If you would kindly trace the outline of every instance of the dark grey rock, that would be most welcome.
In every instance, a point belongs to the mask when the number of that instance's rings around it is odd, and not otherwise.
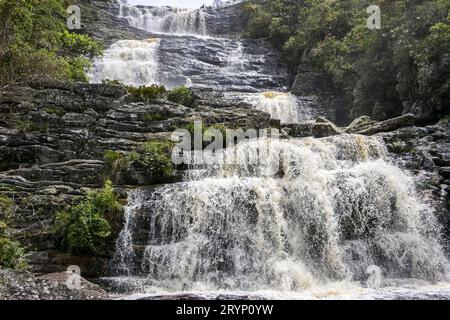
[[[38,277],[27,271],[5,270],[0,269],[0,300],[102,300],[108,297],[105,291],[98,286],[80,277],[80,289],[71,289],[66,285],[68,278],[72,273],[65,272],[61,273],[53,273]]]

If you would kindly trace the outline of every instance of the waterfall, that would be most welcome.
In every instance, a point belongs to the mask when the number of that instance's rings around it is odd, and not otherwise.
[[[304,97],[297,97],[289,93],[276,91],[268,91],[264,92],[256,93],[232,92],[228,92],[224,93],[224,98],[233,102],[244,102],[249,104],[258,110],[266,112],[270,114],[271,118],[280,120],[282,124],[295,123],[312,119],[311,100]]]
[[[242,42],[239,41],[237,47],[232,51],[230,53],[226,62],[225,70],[223,71],[228,72],[237,72],[244,71],[245,66],[244,66],[246,58],[244,52],[243,45],[242,47]]]
[[[90,82],[95,83],[99,83],[105,80],[118,80],[125,84],[137,86],[154,84],[158,83],[157,74],[157,67],[158,63],[157,52],[160,40],[151,38],[143,41],[133,40],[121,40],[111,45],[111,47],[104,51],[103,57],[99,58],[94,61],[93,66],[89,74]]]
[[[127,222],[117,243],[117,253],[112,265],[119,265],[118,275],[129,275],[122,270],[133,270],[131,275],[145,278],[149,285],[167,290],[261,290],[300,291],[341,281],[366,281],[368,268],[379,268],[386,279],[423,279],[433,282],[441,280],[447,273],[447,262],[439,242],[440,231],[431,209],[416,193],[412,178],[387,160],[385,145],[380,138],[355,135],[344,135],[320,139],[309,138],[286,140],[263,139],[244,141],[234,147],[222,151],[222,155],[235,161],[205,164],[205,175],[193,175],[187,181],[163,186],[154,191],[140,190],[133,191],[128,208]]]
[[[247,97],[247,102],[255,106],[259,110],[269,113],[272,118],[280,120],[283,123],[297,123],[301,120],[306,120],[310,118],[308,110],[306,109],[304,104],[299,104],[297,97],[289,93],[268,91],[270,92],[261,93]]]
[[[138,7],[122,5],[120,9],[120,16],[128,21],[131,26],[155,33],[188,34],[207,35],[206,27],[205,12],[201,9],[191,10],[193,9],[184,9],[169,7],[154,7],[138,8]]]

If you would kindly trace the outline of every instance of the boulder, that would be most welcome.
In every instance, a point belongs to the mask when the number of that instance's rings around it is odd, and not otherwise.
[[[361,116],[352,121],[344,130],[347,133],[355,133],[369,128],[375,124],[376,124],[376,121],[372,120],[369,116]]]
[[[38,277],[27,271],[19,270],[4,270],[0,269],[0,300],[102,300],[108,297],[105,291],[98,286],[80,277],[80,285],[77,289],[67,285],[67,281],[73,273],[66,272],[49,274]]]
[[[382,132],[387,132],[395,130],[400,128],[414,125],[417,117],[412,114],[408,114],[376,123],[375,123],[362,130],[355,131],[356,133],[364,135],[371,135]],[[364,124],[361,121],[359,124],[360,125]]]
[[[343,133],[339,128],[329,121],[325,122],[305,122],[296,124],[292,124],[282,125],[282,130],[286,133],[291,137],[297,138],[304,137],[311,137],[320,138],[325,137],[342,134]]]

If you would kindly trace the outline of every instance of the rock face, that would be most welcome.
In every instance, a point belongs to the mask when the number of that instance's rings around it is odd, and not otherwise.
[[[219,35],[238,35],[244,30],[245,26],[245,22],[242,17],[240,13],[240,8],[243,4],[235,4],[237,5],[230,6],[223,8],[218,9],[215,13],[212,9],[208,9],[208,13],[206,21],[207,28],[210,34]]]
[[[292,93],[299,96],[315,96],[319,105],[324,105],[327,117],[336,124],[340,125],[344,125],[348,123],[348,116],[347,111],[348,107],[348,103],[344,98],[342,92],[337,88],[329,77],[323,73],[314,71],[309,67],[305,65],[300,66],[291,88]]]
[[[381,132],[386,132],[393,131],[400,128],[414,125],[417,119],[415,115],[411,114],[407,114],[398,117],[379,122],[373,121],[368,116],[363,116],[354,120],[345,130],[345,132],[350,133],[356,133],[366,135],[372,135]]]
[[[105,48],[118,40],[129,39],[145,39],[151,37],[151,36],[148,32],[134,28],[128,24],[126,20],[121,18],[117,17],[117,13],[108,1],[76,0],[76,4],[80,6],[81,12],[81,28],[80,32],[86,34],[103,44]]]
[[[432,91],[439,93],[439,101],[433,101],[427,100],[427,95],[421,100],[412,102],[408,101],[404,102],[403,107],[403,113],[412,113],[416,115],[421,123],[426,123],[435,122],[446,115],[450,115],[450,53],[447,53],[440,59],[424,67],[422,71],[423,77],[421,81],[428,84],[432,83]]]
[[[65,269],[67,260],[48,251],[56,249],[52,234],[52,227],[55,214],[75,197],[85,195],[88,189],[101,187],[106,177],[112,179],[119,191],[138,186],[171,181],[174,177],[140,175],[139,178],[120,175],[109,175],[105,154],[109,150],[120,153],[133,152],[149,141],[168,141],[173,131],[180,128],[186,128],[196,120],[202,120],[205,125],[219,124],[226,126],[261,129],[271,126],[269,114],[253,109],[247,105],[218,105],[221,94],[206,90],[193,91],[194,102],[190,108],[164,100],[159,100],[152,103],[130,102],[130,97],[122,86],[101,84],[95,85],[54,81],[45,79],[32,79],[7,86],[0,90],[0,193],[15,200],[17,207],[13,225],[20,240],[32,251],[47,252],[47,256],[29,262],[36,272],[60,271]],[[104,264],[98,260],[89,270],[89,275],[95,275]],[[46,271],[41,265],[49,266]]]
[[[311,137],[320,138],[335,135],[343,134],[343,131],[331,122],[327,120],[322,118],[318,118],[315,122],[306,122],[295,124],[282,125],[282,129],[288,135],[295,138],[308,137],[313,136]]]
[[[0,270],[0,300],[102,300],[108,297],[105,291],[98,286],[80,277],[80,285],[79,289],[69,289],[66,283],[69,278],[72,274],[66,272],[49,274],[40,277],[36,277],[31,273],[26,271]]]
[[[414,174],[417,186],[428,195],[429,199],[444,227],[443,233],[447,242],[450,241],[450,174],[450,117],[446,117],[436,124],[424,127],[410,126],[402,128],[389,132],[378,133],[384,140],[388,149],[400,165],[404,167]]]

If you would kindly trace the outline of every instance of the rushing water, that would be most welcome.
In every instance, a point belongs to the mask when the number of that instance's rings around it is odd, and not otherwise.
[[[140,8],[121,5],[119,11],[119,16],[125,18],[131,26],[155,33],[166,33],[183,35],[190,34],[204,35],[207,33],[206,28],[205,13],[200,9],[184,9],[169,7],[150,7]]]
[[[232,101],[241,101],[249,104],[259,110],[269,113],[272,118],[280,120],[283,124],[293,123],[297,123],[301,121],[309,120],[313,118],[311,105],[312,101],[303,97],[298,97],[286,92],[274,91],[263,91],[265,92],[253,93],[231,92],[225,93],[225,99],[228,99]]]
[[[142,279],[145,288],[169,291],[207,291],[222,290],[266,293],[287,292],[298,295],[330,290],[338,285],[342,288],[365,288],[373,286],[371,294],[376,295],[378,286],[390,286],[394,283],[427,285],[446,280],[448,270],[447,261],[439,243],[439,228],[429,207],[420,201],[411,178],[387,160],[384,145],[379,139],[353,135],[346,135],[327,139],[299,139],[284,141],[265,139],[244,142],[224,152],[224,156],[235,161],[206,165],[203,175],[190,175],[195,178],[182,183],[164,186],[154,191],[140,190],[131,192],[126,224],[117,242],[117,251],[114,263],[118,275]],[[261,158],[250,156],[264,154]]]
[[[97,83],[103,80],[118,80],[128,85],[139,86],[157,83],[158,66],[156,53],[159,43],[159,39],[149,39],[145,41],[129,40],[122,40],[115,43],[107,50],[104,53],[103,57],[95,62],[93,68],[89,74],[91,82]]]
[[[140,293],[129,298],[190,292],[205,298],[227,295],[275,298],[367,298],[383,299],[402,298],[449,298],[448,263],[440,243],[440,229],[434,218],[434,212],[416,192],[412,178],[389,160],[383,141],[377,138],[354,135],[342,135],[337,137],[318,139],[309,138],[284,140],[264,139],[245,141],[234,147],[218,153],[215,158],[229,161],[209,161],[199,169],[188,171],[183,182],[155,188],[130,191],[124,227],[117,241],[115,254],[112,264],[114,277],[103,280],[118,291]],[[112,45],[94,65],[90,75],[92,82],[117,79],[127,84],[137,85],[162,84],[168,87],[186,85],[196,88],[208,87],[224,93],[224,99],[246,103],[288,124],[315,118],[318,112],[313,98],[293,96],[285,91],[286,73],[274,51],[260,41],[210,37],[204,11],[169,8],[138,8],[121,6],[119,12],[131,25],[155,34],[154,38],[143,40],[122,40]]]
[[[166,7],[131,7],[122,5],[119,9],[119,15],[127,19],[132,26],[151,32],[154,36],[145,40],[123,40],[119,41],[106,50],[102,58],[96,60],[89,75],[91,82],[98,83],[104,80],[119,80],[128,85],[138,86],[142,85],[161,84],[169,88],[183,85],[196,88],[208,88],[229,93],[236,99],[250,104],[263,111],[269,112],[272,116],[285,122],[297,122],[301,119],[309,119],[309,100],[300,99],[285,93],[287,75],[277,53],[264,41],[248,40],[208,36],[208,31],[203,17],[205,13],[201,10],[189,10]]]

